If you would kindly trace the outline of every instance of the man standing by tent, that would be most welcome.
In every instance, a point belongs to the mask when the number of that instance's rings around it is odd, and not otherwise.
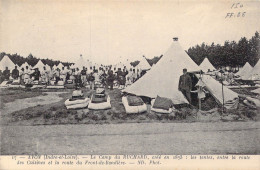
[[[19,73],[20,79],[20,84],[24,85],[24,68],[21,68],[21,72]]]
[[[12,70],[12,75],[13,79],[18,79],[19,75],[19,70],[18,72],[17,66],[14,67],[16,68]]]
[[[28,66],[26,66],[26,68],[24,72],[24,82],[25,84],[29,84],[30,78],[30,71]]]
[[[112,70],[110,68],[108,71],[107,84],[107,86],[111,87],[110,88],[110,90],[113,90],[113,82],[115,78]]]
[[[190,104],[191,102],[191,96],[190,92],[192,88],[192,80],[188,73],[187,74],[187,70],[185,67],[183,70],[183,75],[181,75],[179,79],[179,83],[178,90],[182,92],[187,99]]]
[[[60,72],[60,77],[62,80],[64,84],[66,82],[66,78],[67,72],[63,66],[62,69]]]
[[[54,70],[55,84],[59,83],[57,82],[60,81],[60,71],[58,67],[56,70]]]
[[[47,71],[45,66],[44,66],[42,71],[41,72],[41,78],[42,82],[46,82],[44,83],[49,84],[49,80],[48,75],[49,75],[48,71]]]

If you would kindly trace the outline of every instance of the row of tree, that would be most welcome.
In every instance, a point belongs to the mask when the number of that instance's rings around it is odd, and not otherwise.
[[[243,66],[246,62],[248,62],[253,66],[257,63],[260,57],[260,39],[259,34],[257,31],[254,36],[250,39],[248,41],[246,37],[242,37],[238,42],[233,41],[229,42],[230,41],[225,41],[224,45],[217,44],[216,46],[213,42],[211,45],[207,45],[204,43],[200,44],[202,45],[197,45],[194,47],[189,48],[187,52],[189,56],[193,59],[193,61],[199,65],[203,61],[206,56],[212,64],[217,68],[221,67],[222,66],[239,67]]]
[[[194,47],[190,47],[186,52],[197,65],[200,65],[205,58],[207,57],[212,64],[217,68],[224,66],[229,66],[234,68],[241,67],[247,62],[253,66],[257,63],[260,58],[260,37],[258,32],[256,32],[254,36],[250,39],[248,41],[246,37],[242,37],[238,42],[234,41],[228,42],[230,41],[226,41],[225,40],[224,45],[216,44],[216,46],[214,42],[209,45],[202,43],[201,45],[197,45]],[[151,66],[156,63],[161,59],[163,55],[160,56],[156,56],[152,59],[148,59],[146,58],[148,62]],[[135,61],[131,63],[134,67],[135,66],[139,64],[139,61]]]

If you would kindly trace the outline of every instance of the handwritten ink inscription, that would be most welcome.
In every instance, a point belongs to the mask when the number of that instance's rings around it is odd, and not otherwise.
[[[246,12],[245,12],[243,7],[245,6],[241,3],[233,3],[231,7],[231,12],[228,12],[225,17],[226,18],[239,18],[244,17],[246,16]],[[239,10],[238,12],[234,10]]]

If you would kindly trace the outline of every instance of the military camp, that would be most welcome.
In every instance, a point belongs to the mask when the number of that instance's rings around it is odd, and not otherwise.
[[[260,154],[260,147],[256,144],[259,140],[260,96],[260,38],[259,2],[216,2],[212,3],[189,1],[185,2],[177,1],[113,1],[113,3],[102,1],[49,1],[45,3],[41,0],[34,2],[28,0],[32,3],[3,1],[1,16],[0,47],[0,155],[35,155],[39,154],[52,155],[74,154],[79,155],[111,155],[151,154],[156,155],[245,154]],[[245,9],[250,9],[248,13],[243,13]]]
[[[92,62],[86,57],[82,55],[78,56],[75,63],[61,63],[52,65],[44,64],[44,60],[39,59],[35,65],[30,65],[26,62],[18,66],[5,54],[1,61],[1,68],[3,68],[3,72],[1,72],[1,86],[2,94],[7,96],[6,102],[16,99],[9,99],[8,94],[15,92],[17,98],[26,98],[25,102],[31,98],[27,94],[33,94],[30,102],[25,104],[24,109],[3,107],[3,111],[13,113],[9,116],[14,120],[23,119],[28,121],[28,115],[33,118],[45,120],[44,123],[57,124],[56,120],[50,118],[59,114],[59,119],[68,123],[74,123],[78,121],[82,123],[105,123],[126,122],[139,122],[141,117],[145,122],[154,120],[170,122],[188,118],[197,121],[201,121],[207,116],[212,116],[212,121],[220,121],[223,119],[233,120],[240,119],[255,119],[257,109],[259,105],[257,89],[260,87],[258,77],[258,62],[253,68],[248,62],[236,72],[220,68],[216,69],[206,56],[199,66],[181,46],[178,37],[173,37],[171,43],[166,51],[158,61],[154,65],[149,63],[145,56],[138,57],[141,60],[136,63],[127,60],[118,62],[113,65],[99,64]],[[34,101],[34,97],[38,98],[41,96],[49,95],[53,93],[51,96],[60,101],[55,105],[51,100],[40,102]],[[248,108],[256,113],[249,116],[247,113],[234,114],[234,112],[240,110],[241,107]],[[44,108],[44,115],[39,115],[37,109]],[[72,114],[75,118],[68,120]],[[187,109],[191,112],[187,115]],[[49,104],[41,104],[45,102]]]

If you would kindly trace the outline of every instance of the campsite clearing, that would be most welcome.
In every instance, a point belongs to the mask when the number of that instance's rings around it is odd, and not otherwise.
[[[55,90],[59,92],[47,93],[53,91],[49,89],[36,89],[28,92],[23,90],[6,90],[1,93],[3,100],[5,94],[15,94],[10,96],[9,103],[3,101],[4,107],[1,111],[1,123],[4,125],[47,125],[70,124],[106,124],[129,123],[147,123],[158,122],[165,123],[198,122],[210,122],[233,121],[242,121],[259,120],[259,110],[252,109],[240,103],[238,110],[231,110],[221,116],[221,108],[217,108],[201,112],[194,108],[183,108],[171,114],[159,114],[150,111],[150,107],[148,104],[148,111],[140,114],[126,114],[121,98],[121,91],[117,89],[107,91],[111,99],[112,108],[107,110],[90,110],[86,108],[77,110],[67,110],[64,104],[65,100],[71,96],[72,89],[67,89]],[[93,93],[93,90],[84,89],[83,91],[87,97]],[[237,92],[248,94],[254,94],[244,88],[243,90],[237,90]],[[25,100],[16,99],[16,94]],[[17,102],[23,107],[17,108]]]
[[[0,109],[3,109],[3,105],[6,103],[9,103],[14,101],[18,99],[30,98],[44,95],[48,95],[47,94],[43,94],[43,92],[38,90],[33,90],[27,91],[23,89],[0,89]]]

